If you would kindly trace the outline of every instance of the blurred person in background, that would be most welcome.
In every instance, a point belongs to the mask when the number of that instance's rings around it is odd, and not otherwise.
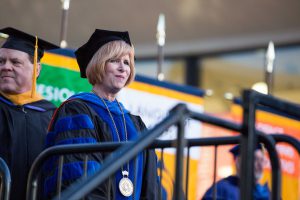
[[[240,200],[240,190],[239,185],[240,177],[239,179],[240,169],[240,162],[241,158],[240,153],[240,145],[235,145],[230,151],[234,157],[234,160],[236,168],[236,175],[232,175],[220,180],[210,187],[203,196],[202,200],[210,200],[214,199],[214,188],[216,191],[215,196],[217,200]],[[263,175],[263,169],[265,161],[264,150],[262,144],[258,144],[255,150],[254,155],[254,175],[255,183],[253,197],[256,200],[270,200],[270,192],[267,183],[262,186],[259,182]]]

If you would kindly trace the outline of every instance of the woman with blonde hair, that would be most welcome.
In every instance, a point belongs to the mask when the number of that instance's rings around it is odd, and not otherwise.
[[[96,143],[109,141],[120,142],[135,140],[146,127],[140,117],[131,114],[116,98],[119,91],[131,82],[134,78],[135,73],[134,58],[134,49],[131,43],[128,32],[122,32],[96,29],[88,41],[75,52],[81,75],[82,78],[87,78],[92,87],[92,92],[88,93],[80,93],[71,97],[63,103],[55,114],[51,123],[47,139],[47,145],[50,146],[61,144],[71,144]],[[154,150],[146,150],[123,166],[107,181],[96,188],[92,193],[88,195],[88,199],[136,199],[157,199],[158,193],[156,157]],[[66,155],[64,161],[62,186],[64,188],[82,176],[84,172],[83,167],[84,155]],[[58,160],[52,160],[47,165],[46,177],[44,183],[44,193],[45,197],[55,196]],[[100,167],[101,163],[106,156],[104,153],[93,153],[88,156],[87,174],[92,176]]]

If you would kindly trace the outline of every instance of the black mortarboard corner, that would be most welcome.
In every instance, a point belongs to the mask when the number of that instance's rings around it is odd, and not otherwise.
[[[98,49],[107,43],[112,41],[121,40],[125,41],[125,42],[131,46],[131,42],[130,39],[129,34],[126,30],[125,32],[113,31],[106,30],[96,29],[89,39],[87,43],[80,47],[75,51],[75,53],[80,70],[81,76],[82,78],[86,78],[86,69],[88,64],[92,58],[94,54],[98,51]]]
[[[36,37],[16,29],[9,27],[1,29],[0,28],[0,32],[9,35],[9,37],[4,43],[1,48],[5,48],[17,50],[27,53],[32,56],[34,56],[35,47],[36,41]],[[59,46],[57,46],[39,38],[38,39],[37,43],[38,49],[38,53],[37,57],[39,61],[43,56],[44,52],[44,50],[47,50],[59,48]]]
[[[235,157],[239,155],[240,153],[240,145],[237,145],[235,146],[229,150],[233,155]],[[264,148],[262,143],[258,143],[255,150],[259,149],[263,150]]]

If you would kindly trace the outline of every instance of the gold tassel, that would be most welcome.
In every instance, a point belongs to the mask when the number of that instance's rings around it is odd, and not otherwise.
[[[34,57],[33,70],[32,81],[32,85],[31,98],[35,97],[36,91],[36,82],[37,66],[37,62],[38,64],[37,60],[38,54],[37,56],[38,52],[38,39],[36,35],[35,37],[36,39],[34,53]]]

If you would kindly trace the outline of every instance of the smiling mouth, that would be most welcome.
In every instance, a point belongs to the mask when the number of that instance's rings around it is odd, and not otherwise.
[[[123,76],[115,76],[119,79],[125,79],[125,77]]]

